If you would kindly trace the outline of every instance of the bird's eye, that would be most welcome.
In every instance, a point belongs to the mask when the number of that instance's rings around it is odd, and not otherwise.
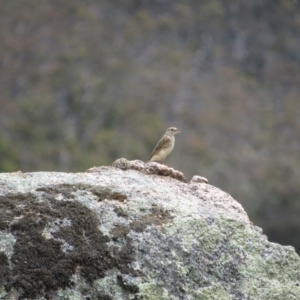
[[[174,131],[173,127],[172,129],[171,127],[171,131]]]

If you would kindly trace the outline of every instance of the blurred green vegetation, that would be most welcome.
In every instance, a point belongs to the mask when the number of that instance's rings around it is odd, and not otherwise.
[[[211,183],[225,190],[241,202],[255,224],[261,226],[272,241],[294,245],[300,253],[300,198],[300,108],[299,101],[300,79],[300,5],[297,1],[259,0],[221,1],[199,0],[177,1],[162,0],[84,1],[67,0],[63,1],[37,0],[21,1],[0,1],[0,89],[0,172],[25,171],[84,171],[92,166],[109,165],[117,158],[138,159],[146,161],[155,144],[168,126],[178,126],[183,132],[177,136],[175,151],[166,159],[166,164],[184,172],[188,177],[197,174],[207,177]]]

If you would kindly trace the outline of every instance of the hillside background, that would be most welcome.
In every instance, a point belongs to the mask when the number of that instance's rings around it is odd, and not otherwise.
[[[166,164],[184,172],[187,178],[197,174],[207,177],[211,183],[228,192],[243,205],[253,222],[262,228],[271,241],[294,246],[300,253],[300,105],[299,101],[300,83],[300,1],[286,0],[214,0],[171,1],[167,0],[79,1],[21,0],[0,1],[0,172],[25,171],[54,171],[81,172],[93,166],[109,165],[118,158],[146,160],[161,135],[171,125],[181,129],[183,133],[178,134],[174,151],[166,160]]]

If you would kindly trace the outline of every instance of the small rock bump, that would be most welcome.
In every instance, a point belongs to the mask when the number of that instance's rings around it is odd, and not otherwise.
[[[208,179],[204,177],[202,177],[198,175],[194,175],[190,182],[191,183],[206,183],[206,184],[208,183]]]
[[[129,161],[124,158],[119,158],[121,159],[117,159],[112,165],[114,167],[125,170],[129,169],[130,165],[129,166]]]

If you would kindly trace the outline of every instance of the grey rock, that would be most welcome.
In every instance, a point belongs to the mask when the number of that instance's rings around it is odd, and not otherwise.
[[[187,180],[183,173],[173,169],[174,168],[170,168],[163,164],[155,162],[150,162],[146,163],[138,160],[133,161],[129,161],[124,158],[122,158],[117,160],[111,165],[114,167],[119,168],[123,170],[137,170],[146,174],[151,174],[163,176],[168,176],[176,179],[183,182],[187,182]],[[93,171],[93,169],[91,169],[87,171]]]
[[[217,188],[196,179],[188,183],[182,173],[156,163],[146,164],[140,161],[130,161],[121,158],[110,167],[95,167],[84,173],[73,174],[49,172],[0,174],[0,299],[148,299],[152,300],[175,299],[223,300],[228,299],[267,300],[300,299],[300,259],[292,247],[270,243],[260,229],[252,224],[241,205],[230,196]]]
[[[208,182],[207,178],[196,175],[194,175],[190,182],[191,183],[208,183]]]

